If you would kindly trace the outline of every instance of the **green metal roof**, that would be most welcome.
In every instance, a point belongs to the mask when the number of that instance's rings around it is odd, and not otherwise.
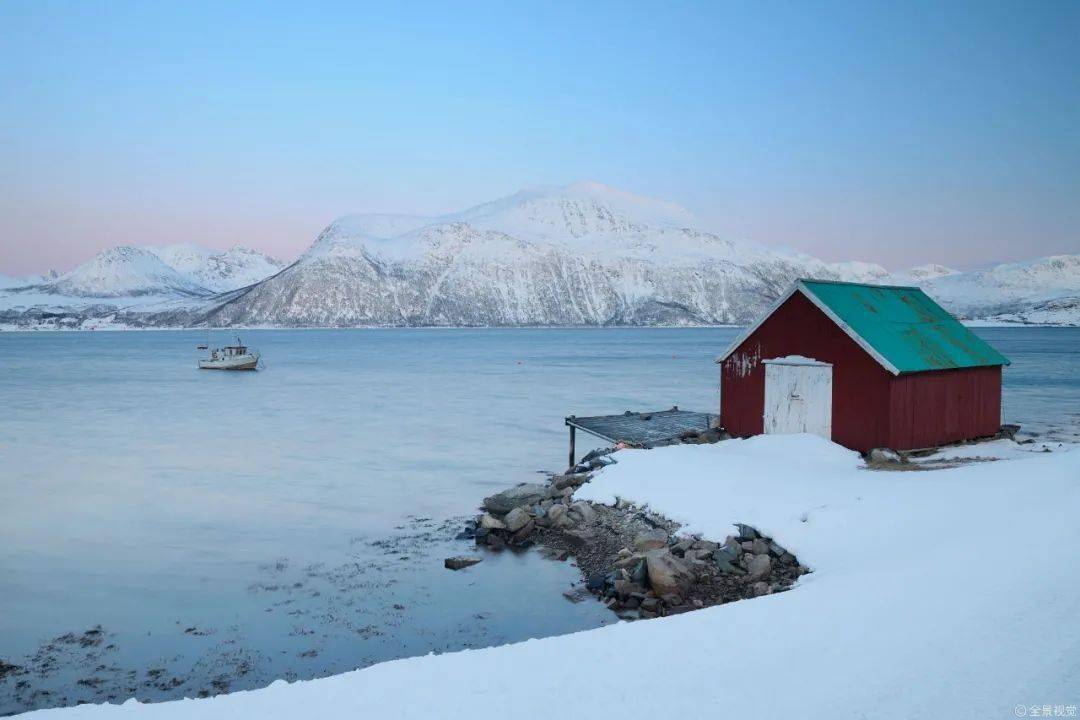
[[[1008,365],[1010,361],[967,328],[918,288],[808,280],[800,280],[799,284],[812,300],[880,362],[896,374],[946,369],[988,366]]]

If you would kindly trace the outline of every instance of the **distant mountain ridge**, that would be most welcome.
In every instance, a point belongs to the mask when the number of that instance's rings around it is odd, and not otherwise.
[[[173,245],[156,247],[119,246],[102,252],[68,272],[61,274],[51,271],[49,275],[7,281],[2,287],[42,296],[99,299],[153,297],[207,297],[256,283],[284,267],[284,263],[256,251],[237,246],[222,252],[191,245]]]
[[[609,324],[676,325],[745,323],[795,277],[806,274],[835,279],[863,280],[888,274],[879,266],[862,263],[831,264],[806,256],[784,254],[750,243],[728,239],[697,228],[690,212],[670,203],[640,197],[594,183],[583,183],[562,187],[533,188],[447,216],[348,215],[330,224],[295,264],[222,305],[212,316],[218,323],[300,326],[406,325],[411,326],[474,325],[602,325]]]
[[[223,252],[211,250],[194,245],[173,245],[149,248],[167,264],[193,282],[216,293],[226,292],[257,283],[286,267],[283,262],[257,251],[238,245]]]
[[[278,326],[282,327],[628,325],[744,324],[751,321],[797,277],[920,286],[963,318],[1013,322],[1080,323],[1080,256],[1060,256],[963,273],[934,263],[891,274],[879,265],[863,262],[829,263],[804,254],[780,251],[711,233],[680,206],[593,183],[566,186],[532,188],[443,217],[381,214],[347,215],[329,224],[302,256],[289,266],[243,247],[219,253],[188,245],[153,248],[117,248],[48,283],[16,291],[0,291],[0,323],[18,326],[61,315],[70,326],[82,327],[95,317],[126,326]]]

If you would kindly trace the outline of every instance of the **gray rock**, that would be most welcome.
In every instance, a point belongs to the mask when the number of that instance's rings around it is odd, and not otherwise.
[[[654,549],[645,553],[649,585],[656,594],[662,596],[669,594],[682,594],[683,590],[689,586],[693,579],[690,569],[679,559],[666,549]]]
[[[738,534],[738,539],[741,541],[756,539],[759,535],[757,531],[753,527],[739,523],[735,524]]]
[[[693,548],[685,552],[684,556],[685,560],[690,562],[710,560],[713,554],[709,549],[695,549]]]
[[[712,551],[716,550],[719,546],[717,543],[706,540],[697,540],[692,544],[692,549]]]
[[[597,515],[591,504],[585,501],[580,501],[573,503],[570,507],[570,511],[578,514],[583,521],[590,522],[595,520]]]
[[[534,520],[530,518],[519,530],[512,535],[510,540],[513,545],[524,546],[531,544],[530,536],[535,530],[536,525]]]
[[[619,579],[614,582],[614,590],[617,596],[622,599],[636,593],[642,595],[644,588],[630,580],[623,579]]]
[[[579,603],[590,597],[590,594],[587,588],[583,587],[579,587],[572,590],[563,592],[563,596],[572,603]]]
[[[560,503],[551,506],[546,513],[552,527],[561,528],[571,527],[572,523],[571,519],[567,515],[567,507]]]
[[[631,581],[643,587],[648,585],[647,559],[643,558],[639,558],[635,564],[628,569]]]
[[[460,557],[452,557],[444,559],[444,567],[453,570],[459,570],[482,562],[482,558],[474,557],[458,556]]]
[[[506,528],[511,532],[516,532],[524,527],[530,520],[530,514],[522,507],[517,507],[510,511],[503,520]]]
[[[492,515],[485,513],[481,518],[480,523],[480,527],[486,530],[499,530],[506,529],[505,523]]]
[[[679,555],[683,554],[692,547],[695,542],[695,538],[681,538],[671,546],[672,551]]]
[[[667,548],[668,536],[664,530],[658,528],[643,532],[637,535],[634,540],[634,550],[643,551]]]
[[[762,555],[755,555],[749,564],[748,569],[751,578],[755,579],[763,577],[771,571],[772,563],[770,556],[766,554]]]
[[[896,451],[886,448],[873,448],[867,455],[868,461],[872,463],[900,463],[904,460]]]
[[[737,562],[742,554],[741,548],[737,544],[733,547],[729,546],[722,546],[713,552],[713,557],[719,561],[722,560],[731,563]]]
[[[759,538],[752,541],[750,551],[756,555],[765,555],[769,554],[770,548],[769,544],[766,540]]]
[[[715,554],[715,564],[718,570],[724,574],[745,575],[747,571],[737,565],[733,564],[733,562],[719,552]]]
[[[517,486],[488,497],[483,500],[483,505],[486,510],[498,514],[505,514],[518,507],[525,506],[531,506],[549,497],[550,491],[548,486],[530,483]]]
[[[677,593],[669,593],[661,596],[662,602],[670,608],[681,606],[683,602],[682,596]]]
[[[561,490],[570,487],[577,488],[590,478],[588,475],[574,474],[568,475],[557,475],[553,477],[552,482],[556,489]]]
[[[595,540],[595,536],[590,532],[578,530],[565,530],[560,534],[566,543],[575,548],[579,549],[588,545]]]
[[[758,581],[753,584],[751,589],[754,596],[756,597],[769,594],[771,591],[769,584],[763,581]]]

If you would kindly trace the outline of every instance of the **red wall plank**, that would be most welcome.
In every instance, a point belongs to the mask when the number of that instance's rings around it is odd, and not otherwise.
[[[1001,367],[977,367],[897,376],[892,381],[889,448],[906,449],[930,447],[994,434],[1000,428],[1001,396]]]

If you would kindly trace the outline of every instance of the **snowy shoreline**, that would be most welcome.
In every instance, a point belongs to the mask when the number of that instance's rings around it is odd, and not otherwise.
[[[790,591],[678,615],[486,649],[394,661],[324,679],[290,684],[281,680],[262,690],[156,704],[90,705],[41,712],[73,718],[353,717],[365,711],[396,718],[472,718],[484,708],[498,708],[523,717],[597,717],[616,711],[679,717],[945,717],[976,718],[1007,716],[1017,707],[1080,703],[1074,684],[1080,644],[1080,567],[1067,558],[1080,543],[1080,452],[1073,446],[1049,453],[1001,440],[979,449],[1005,459],[914,473],[869,471],[857,454],[813,436],[764,436],[715,444],[619,452],[619,464],[604,468],[577,496],[598,503],[628,497],[684,524],[684,530],[723,537],[736,521],[749,522],[785,543],[815,570]],[[649,668],[668,668],[662,676],[641,674]]]

